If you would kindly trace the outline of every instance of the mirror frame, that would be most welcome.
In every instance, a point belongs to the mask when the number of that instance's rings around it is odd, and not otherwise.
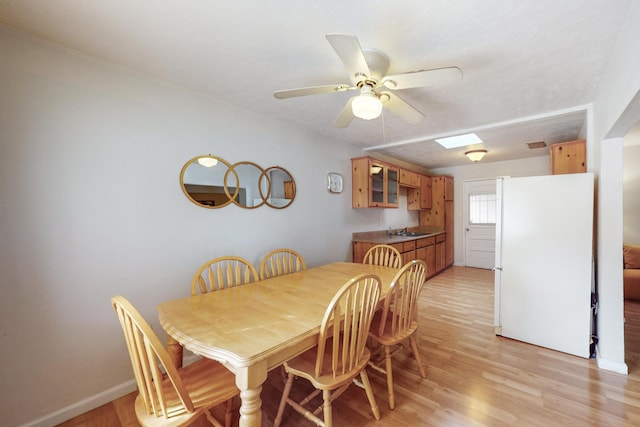
[[[265,171],[262,167],[255,163],[250,161],[241,161],[233,164],[226,172],[224,178],[224,190],[227,195],[235,205],[245,209],[254,209],[262,206],[267,202],[260,186],[263,176],[265,176]],[[256,168],[260,173],[254,187],[258,190],[257,192],[262,199],[262,202],[254,206],[248,206],[241,204],[238,200],[239,193],[242,185],[241,174],[236,169],[237,166],[244,166],[242,165],[252,166]],[[228,177],[231,172],[235,173],[237,185],[234,195],[230,194],[227,182]],[[245,182],[245,188],[249,188],[248,187]]]
[[[268,183],[268,191],[265,200],[266,205],[272,208],[277,209],[282,209],[286,208],[290,206],[294,200],[297,192],[295,181],[291,173],[286,169],[280,166],[273,166],[264,170],[264,176]],[[268,172],[272,170],[280,170],[287,174],[290,177],[292,185],[291,191],[293,192],[291,197],[286,205],[282,206],[276,206],[270,203],[269,200],[271,197],[271,192],[273,184],[269,178]],[[260,187],[262,191],[262,186],[260,186]]]
[[[233,196],[230,195],[226,184],[227,179],[227,175],[232,168],[231,164],[220,157],[216,156],[210,155],[202,155],[196,156],[186,162],[181,171],[180,176],[180,185],[183,192],[188,199],[197,206],[209,209],[218,209],[229,205],[234,201],[238,191],[239,185],[236,186],[236,190]],[[212,206],[200,203],[194,199],[185,187],[184,176],[189,166],[197,162],[200,158],[213,158],[227,167],[227,171],[225,172],[223,184],[225,192],[229,200],[222,204]],[[235,171],[233,171],[237,183],[239,183],[238,177]]]

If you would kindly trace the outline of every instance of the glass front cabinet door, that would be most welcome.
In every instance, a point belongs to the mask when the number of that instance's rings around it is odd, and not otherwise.
[[[377,207],[386,207],[397,208],[399,203],[398,199],[399,183],[399,168],[376,159],[365,157],[352,159],[352,207],[356,208]]]

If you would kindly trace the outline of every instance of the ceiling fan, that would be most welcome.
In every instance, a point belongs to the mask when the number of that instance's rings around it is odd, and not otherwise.
[[[370,120],[378,117],[381,113],[384,106],[408,122],[413,124],[418,123],[424,119],[424,115],[400,97],[389,91],[428,86],[459,80],[463,77],[459,67],[450,67],[410,72],[392,75],[386,75],[389,65],[389,58],[383,53],[373,49],[362,49],[358,40],[355,36],[340,34],[331,34],[325,36],[349,72],[350,83],[339,84],[275,91],[273,96],[278,99],[285,99],[295,97],[352,90],[358,90],[360,94],[350,98],[336,119],[333,127],[342,128],[347,127],[355,117]]]

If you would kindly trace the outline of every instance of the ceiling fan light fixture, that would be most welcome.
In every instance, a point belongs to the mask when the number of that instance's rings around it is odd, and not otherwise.
[[[379,117],[382,111],[382,103],[368,85],[362,87],[360,96],[355,97],[352,102],[352,111],[354,116],[366,120],[371,120]]]
[[[487,153],[487,150],[473,150],[463,153],[473,162],[477,162],[481,160]]]

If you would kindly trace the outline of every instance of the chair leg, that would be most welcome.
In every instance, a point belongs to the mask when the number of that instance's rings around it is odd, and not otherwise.
[[[286,405],[286,402],[291,390],[294,376],[293,374],[289,373],[288,376],[287,381],[284,388],[283,393],[275,420],[274,421],[274,427],[279,427],[282,420],[282,416]]]
[[[380,420],[380,412],[375,399],[368,376],[365,370],[363,369],[360,374],[362,382],[364,386],[367,397],[370,403],[371,408],[373,413],[376,420]]]
[[[420,373],[422,378],[426,378],[426,372],[423,365],[422,364],[420,357],[416,340],[414,336],[411,336],[409,339],[411,347],[418,365]]]
[[[323,390],[323,398],[324,402],[323,405],[323,409],[324,427],[333,427],[332,420],[332,413],[331,394],[331,390]]]
[[[385,368],[387,377],[388,397],[388,402],[390,409],[394,410],[395,406],[395,399],[393,385],[392,363],[391,358],[391,350],[389,346],[384,346],[385,354]]]
[[[233,401],[234,400],[230,399],[226,401],[225,416],[225,427],[231,427],[232,417],[233,412],[232,409],[232,405]]]

